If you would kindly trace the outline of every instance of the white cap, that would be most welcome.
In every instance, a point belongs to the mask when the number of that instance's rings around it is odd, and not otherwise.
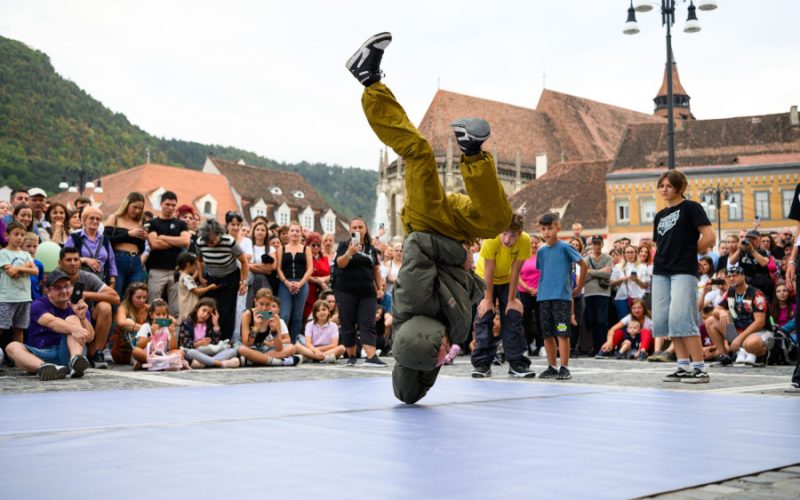
[[[37,187],[33,188],[32,188],[27,191],[30,197],[38,196],[47,197],[47,196],[46,192],[42,189]]]

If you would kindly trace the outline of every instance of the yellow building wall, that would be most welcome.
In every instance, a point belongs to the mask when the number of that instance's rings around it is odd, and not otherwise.
[[[797,222],[783,217],[783,191],[789,191],[793,194],[800,179],[800,165],[793,169],[773,174],[767,173],[719,176],[695,176],[687,172],[689,184],[685,194],[692,200],[702,202],[704,189],[720,186],[742,195],[741,220],[730,220],[728,206],[721,208],[721,229],[723,235],[753,228],[756,213],[755,200],[755,191],[768,191],[770,211],[769,218],[762,218],[760,225],[762,232],[787,226],[795,226]],[[649,179],[641,179],[620,181],[611,179],[606,180],[607,202],[607,218],[609,233],[611,237],[652,235],[653,227],[652,221],[644,223],[640,209],[640,199],[645,198],[654,198],[656,203],[656,212],[664,208],[665,204],[656,191],[657,175]],[[616,212],[616,200],[628,199],[630,211],[628,224],[619,224]],[[717,221],[715,217],[711,221],[715,231],[717,230]]]

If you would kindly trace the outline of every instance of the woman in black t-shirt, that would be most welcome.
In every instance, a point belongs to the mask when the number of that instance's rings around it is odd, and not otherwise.
[[[678,370],[662,379],[666,382],[707,383],[709,378],[705,368],[698,326],[699,321],[697,308],[698,272],[697,254],[703,254],[714,245],[716,237],[704,209],[697,203],[686,199],[683,195],[688,184],[684,174],[676,170],[671,170],[659,176],[657,188],[667,206],[655,215],[653,239],[656,244],[652,285],[653,323],[654,337],[671,337],[678,360]]]
[[[375,318],[377,301],[383,298],[384,293],[379,261],[376,251],[372,246],[366,223],[362,218],[354,218],[350,224],[351,239],[340,242],[336,254],[335,264],[336,268],[335,280],[333,284],[340,322],[340,335],[348,357],[347,366],[356,364],[356,347],[357,343],[356,324],[358,325],[358,335],[367,355],[365,366],[387,366],[375,353],[376,349]]]

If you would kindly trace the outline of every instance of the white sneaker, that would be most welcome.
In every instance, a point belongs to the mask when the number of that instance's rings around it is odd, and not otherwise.
[[[104,348],[103,353],[104,359],[107,364],[112,364],[113,362],[113,358],[111,350],[108,348]]]
[[[754,354],[747,352],[746,353],[746,357],[744,363],[748,366],[756,366],[757,364],[757,356]]]
[[[748,353],[746,352],[744,348],[740,348],[737,354],[734,364],[739,365],[745,364],[746,358]]]
[[[322,363],[332,364],[336,364],[336,357],[333,355],[326,355],[322,361]]]

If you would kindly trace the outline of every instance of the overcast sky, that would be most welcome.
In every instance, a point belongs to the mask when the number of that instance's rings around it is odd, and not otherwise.
[[[368,35],[388,29],[395,37],[384,58],[385,80],[405,106],[413,122],[418,124],[438,88],[534,108],[542,89],[544,72],[547,88],[652,114],[653,98],[661,84],[665,59],[665,31],[655,10],[638,16],[641,34],[627,37],[621,33],[628,5],[626,0],[446,1],[270,1],[70,0],[0,0],[0,35],[18,40],[49,55],[57,72],[146,131],[159,136],[240,147],[282,161],[316,161],[376,169],[381,147],[360,112],[360,86],[342,65]],[[712,12],[698,12],[703,31],[690,35],[682,32],[687,4],[680,2],[672,43],[682,82],[692,98],[692,110],[698,119],[785,112],[800,101],[800,3],[796,0],[718,0],[720,7]]]

